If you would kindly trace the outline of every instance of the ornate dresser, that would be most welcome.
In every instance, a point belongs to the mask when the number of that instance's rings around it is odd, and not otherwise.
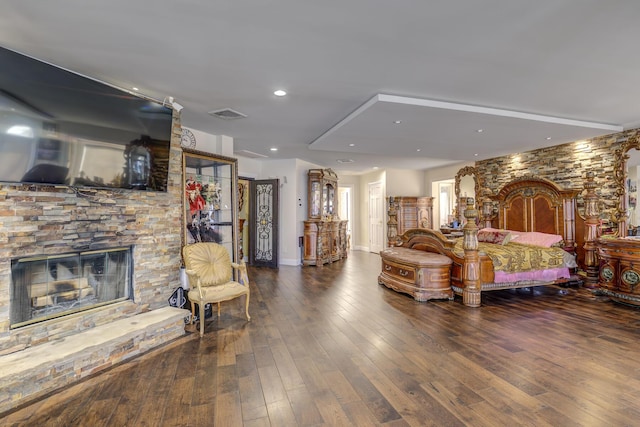
[[[597,253],[600,261],[598,291],[602,294],[609,296],[612,300],[640,306],[640,239],[631,237],[626,238],[601,238],[597,240]]]
[[[394,245],[395,237],[400,235],[409,229],[416,228],[426,228],[431,229],[433,225],[433,197],[390,196],[388,199],[388,210],[387,233],[388,243],[389,247]]]

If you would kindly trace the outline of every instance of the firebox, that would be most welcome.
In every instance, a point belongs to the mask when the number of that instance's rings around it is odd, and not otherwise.
[[[12,260],[10,310],[11,328],[16,328],[100,306],[129,299],[132,292],[132,247],[24,258]]]

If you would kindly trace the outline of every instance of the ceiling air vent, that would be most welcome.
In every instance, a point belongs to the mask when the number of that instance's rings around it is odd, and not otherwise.
[[[352,159],[337,159],[336,161],[341,164],[345,164],[354,163],[354,160]]]
[[[208,114],[212,115],[212,116],[227,120],[245,118],[248,116],[230,108],[223,108],[225,109],[215,110],[209,111]]]

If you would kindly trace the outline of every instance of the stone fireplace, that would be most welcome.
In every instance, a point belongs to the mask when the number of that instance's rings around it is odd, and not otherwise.
[[[106,305],[129,299],[131,294],[132,247],[102,250],[13,259],[11,263],[10,325],[12,329]]]
[[[174,117],[169,163],[169,179],[167,193],[119,189],[75,188],[63,186],[0,183],[0,413],[28,399],[69,383],[184,333],[184,311],[168,307],[168,300],[173,291],[180,286],[179,274],[181,259],[182,176],[179,117]],[[83,346],[102,349],[98,354],[79,356]],[[142,318],[152,319],[156,326],[136,333],[144,328]],[[161,323],[159,313],[166,313],[165,318],[172,317],[171,325]],[[22,376],[20,369],[33,373],[34,377]],[[65,363],[58,366],[55,357],[62,357]],[[53,359],[39,360],[42,355]]]

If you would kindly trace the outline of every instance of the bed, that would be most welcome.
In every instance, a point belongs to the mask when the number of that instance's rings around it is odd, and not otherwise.
[[[478,308],[481,303],[481,293],[490,290],[523,288],[542,285],[579,283],[577,276],[572,273],[578,263],[582,269],[585,263],[592,263],[595,251],[593,227],[586,226],[584,219],[577,211],[576,198],[581,191],[577,189],[565,190],[549,180],[530,176],[517,179],[505,185],[496,196],[483,201],[483,215],[480,219],[473,199],[469,197],[464,215],[467,221],[462,230],[463,237],[454,239],[432,229],[411,229],[396,238],[392,245],[446,255],[452,260],[451,285],[454,293],[461,296],[465,305]],[[526,244],[518,243],[520,236],[541,236],[549,247],[533,246],[525,239]],[[490,243],[492,238],[479,238],[488,233],[502,234],[507,241]],[[502,258],[494,253],[507,248],[509,253]],[[593,183],[593,174],[588,174],[585,189]],[[554,245],[547,242],[549,236],[558,236]]]

